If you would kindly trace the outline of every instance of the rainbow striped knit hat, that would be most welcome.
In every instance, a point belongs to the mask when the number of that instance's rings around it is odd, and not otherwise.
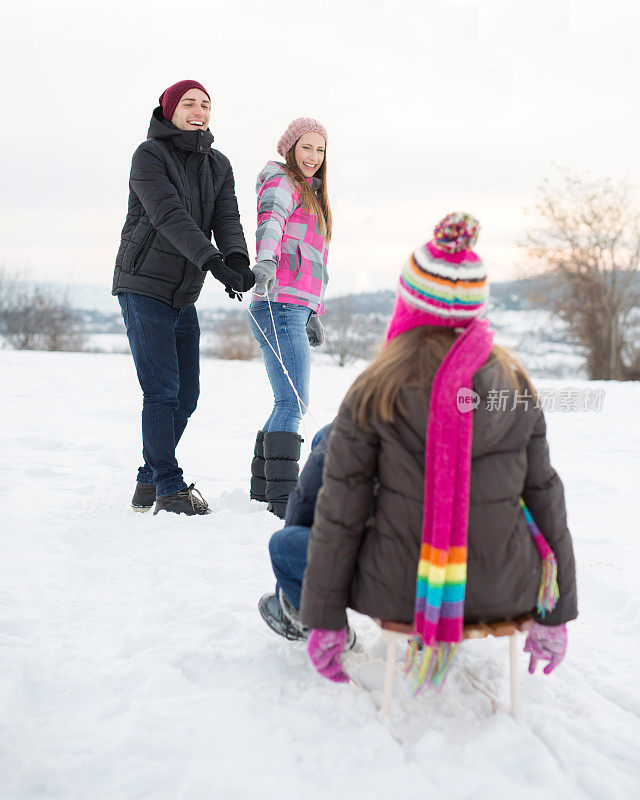
[[[451,213],[435,226],[433,239],[415,250],[406,263],[400,276],[396,303],[387,334],[387,341],[405,331],[421,325],[433,325],[449,327],[465,327],[485,311],[488,299],[488,285],[485,267],[472,248],[478,237],[479,223],[473,216],[462,213]]]

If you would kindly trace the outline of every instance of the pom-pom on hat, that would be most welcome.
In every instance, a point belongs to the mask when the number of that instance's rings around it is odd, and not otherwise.
[[[456,253],[465,250],[470,250],[477,241],[480,227],[478,220],[470,215],[462,213],[453,213],[448,215],[435,226],[433,234],[433,241],[436,247],[447,253]]]
[[[485,267],[472,248],[478,237],[480,224],[473,216],[461,213],[454,213],[448,215],[436,225],[432,239],[411,254],[401,273],[397,291],[397,299],[387,334],[387,341],[405,331],[421,325],[433,325],[447,327],[466,327],[471,321],[484,313],[488,299],[488,285]]]
[[[284,133],[280,138],[277,145],[277,152],[284,158],[286,158],[287,153],[299,138],[306,133],[313,131],[318,133],[324,137],[326,143],[328,138],[325,127],[318,121],[312,118],[301,117],[290,122]]]
[[[203,92],[211,99],[209,94],[205,88],[198,82],[194,80],[184,80],[176,83],[166,89],[161,95],[158,102],[162,106],[164,118],[170,121],[181,98],[189,89],[196,88]]]

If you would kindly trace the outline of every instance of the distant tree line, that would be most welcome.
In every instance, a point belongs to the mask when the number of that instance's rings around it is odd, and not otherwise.
[[[57,294],[53,291],[41,286],[24,283],[4,270],[0,270],[0,334],[5,344],[15,349],[21,350],[76,351],[85,349],[87,338],[83,331],[82,314],[71,306],[65,292]]]

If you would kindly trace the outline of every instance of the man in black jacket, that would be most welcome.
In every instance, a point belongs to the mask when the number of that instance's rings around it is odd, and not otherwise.
[[[152,116],[147,140],[140,145],[132,157],[128,211],[116,260],[112,293],[118,296],[143,396],[142,427],[144,464],[139,468],[132,508],[138,511],[149,511],[155,500],[155,513],[162,510],[191,515],[210,513],[207,504],[192,485],[186,485],[174,451],[190,416],[195,409],[199,393],[199,328],[195,305],[208,270],[222,283],[231,299],[252,288],[254,280],[236,201],[233,173],[228,158],[211,147],[214,138],[208,128],[211,110],[210,95],[198,81],[187,80],[174,84],[162,94]],[[217,247],[210,242],[213,233]]]

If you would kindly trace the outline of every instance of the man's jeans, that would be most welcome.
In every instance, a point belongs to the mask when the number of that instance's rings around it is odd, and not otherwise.
[[[139,294],[127,292],[118,295],[130,345],[143,394],[142,431],[144,464],[138,469],[137,482],[156,485],[156,497],[162,497],[186,488],[175,454],[175,449],[190,416],[196,408],[199,392],[199,345],[200,331],[195,306],[177,309],[164,302]]]
[[[311,532],[310,527],[298,526],[288,526],[273,534],[269,543],[269,549],[273,570],[277,580],[276,589],[276,595],[278,595],[278,588],[282,588],[285,595],[294,607],[299,610],[301,599],[302,582],[307,563],[307,548]]]
[[[276,355],[281,353],[282,360],[303,403],[302,414],[309,401],[310,355],[310,347],[306,331],[306,327],[312,312],[308,307],[295,304],[272,302],[273,323],[267,301],[253,301],[249,307],[258,324],[250,316],[249,323],[251,331],[261,349],[267,373],[274,395],[274,408],[262,428],[265,432],[276,431],[285,431],[297,433],[301,419],[300,406],[293,390]]]

